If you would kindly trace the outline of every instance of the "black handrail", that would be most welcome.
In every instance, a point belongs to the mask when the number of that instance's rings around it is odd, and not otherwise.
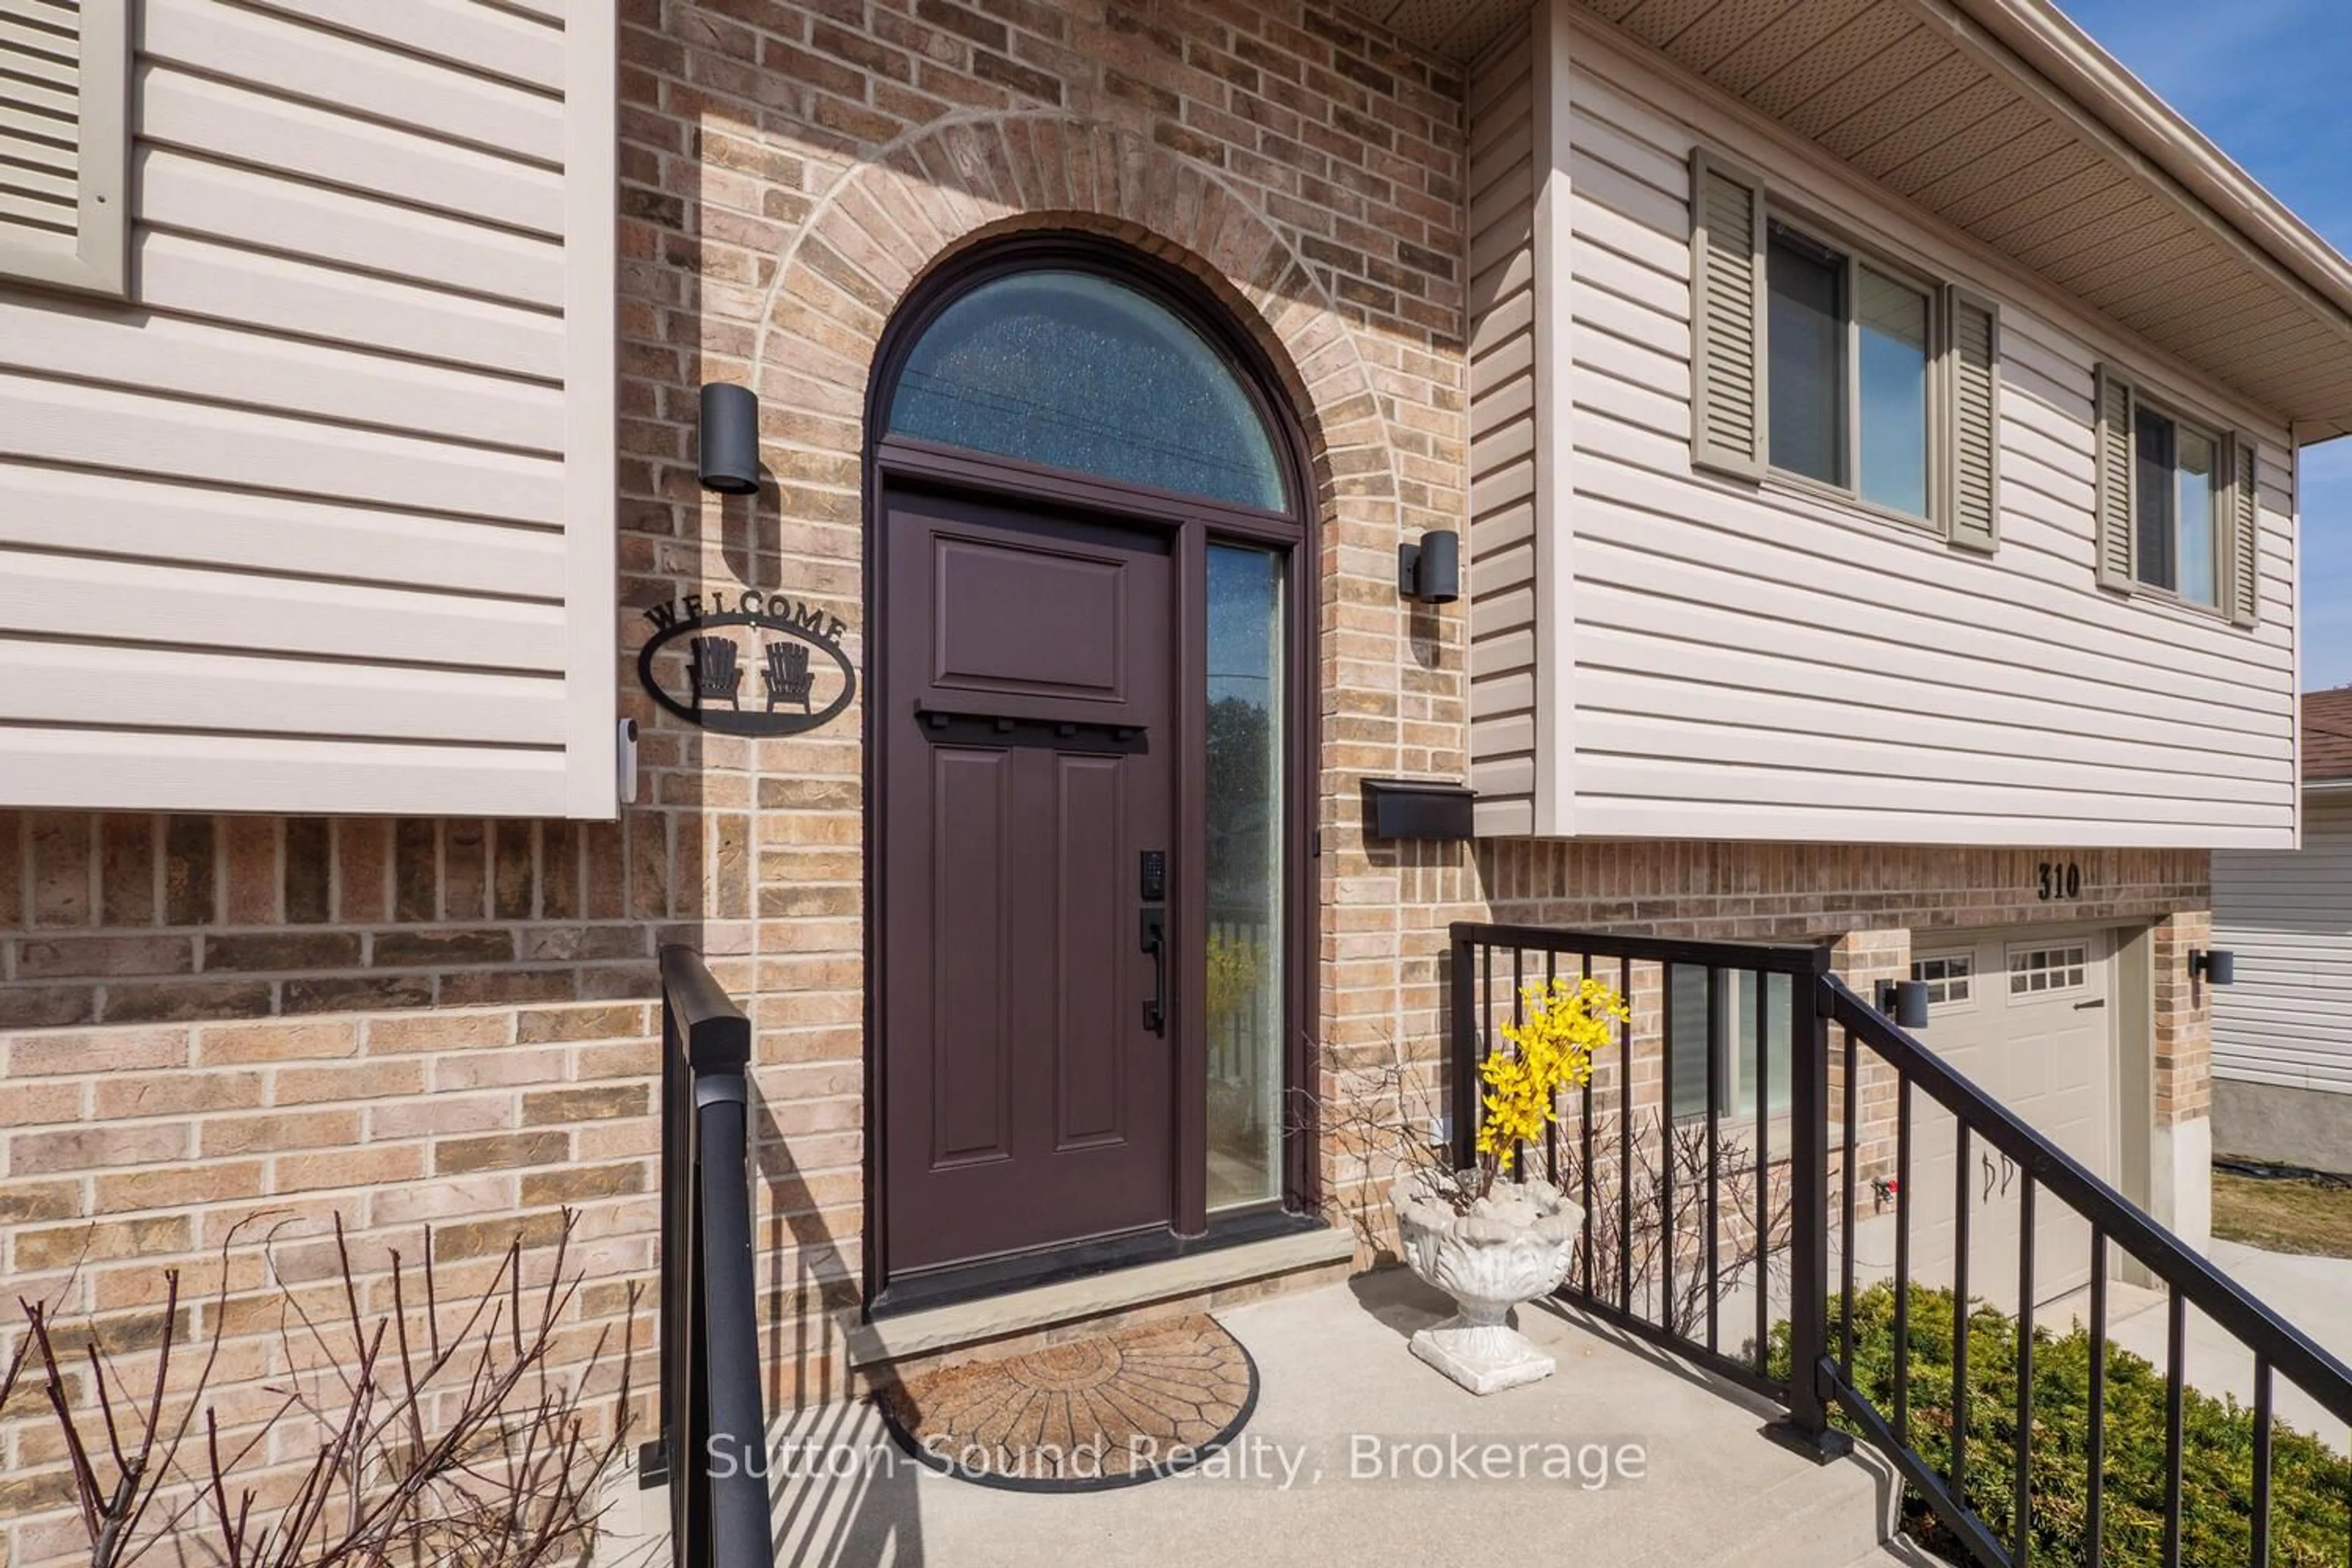
[[[1630,1029],[1618,1034],[1613,1139],[1596,1141],[1593,1086],[1565,1105],[1539,1155],[1552,1180],[1578,1195],[1590,1217],[1561,1298],[1779,1402],[1790,1415],[1775,1430],[1822,1458],[1839,1450],[1830,1408],[1883,1453],[1970,1557],[1987,1568],[2022,1568],[2032,1560],[2036,1204],[2058,1204],[2088,1224],[2090,1371],[2084,1542],[2096,1568],[2106,1500],[2105,1408],[2110,1261],[2116,1248],[2146,1268],[2167,1293],[2164,1560],[2178,1563],[2182,1541],[2186,1319],[2192,1305],[2254,1358],[2251,1561],[2269,1561],[2275,1380],[2284,1376],[2337,1420],[2352,1427],[2352,1371],[1829,973],[1828,949],[1678,941],[1531,926],[1460,922],[1450,928],[1451,1086],[1455,1159],[1469,1163],[1481,1101],[1478,1069],[1500,1020],[1522,1018],[1521,987],[1556,976],[1599,975],[1632,997],[1637,980],[1661,988],[1659,1083],[1634,1095]],[[1953,1191],[1953,1407],[1948,1467],[1941,1472],[1915,1441],[1909,1363],[1915,1100],[1920,1095],[1952,1117],[1959,1172],[1968,1170],[1972,1142],[2021,1172],[2011,1539],[2000,1540],[1970,1505],[1968,1377],[1970,1183],[1964,1175]],[[1893,1412],[1879,1410],[1855,1375],[1856,1193],[1864,1161],[1885,1159],[1888,1151],[1863,1145],[1860,1087],[1869,1062],[1894,1076],[1894,1197]],[[1725,974],[1756,975],[1754,1106],[1724,1105]],[[1677,1061],[1701,1046],[1674,1005],[1677,969],[1706,970],[1705,1110],[1676,1106]],[[1790,1096],[1783,1150],[1765,1107],[1775,1015],[1767,1008],[1766,975],[1789,976]],[[1749,1355],[1728,1354],[1719,1342],[1721,1298],[1743,1283],[1733,1269],[1753,1268],[1757,1335]],[[1726,1222],[1719,1205],[1727,1131],[1756,1184],[1756,1213]],[[1787,1263],[1786,1361],[1771,1356],[1768,1267]],[[1717,1243],[1748,1226],[1748,1258],[1727,1268]],[[1675,1138],[1697,1137],[1677,1176]],[[1842,1260],[1836,1297],[1829,1276],[1832,1255]],[[1843,1115],[1832,1128],[1833,1081]],[[1786,1191],[1785,1229],[1773,1204]],[[1657,1169],[1636,1165],[1657,1149]]]
[[[2352,1368],[2313,1341],[1864,1000],[1835,976],[1824,975],[1820,993],[1825,1020],[1844,1031],[1848,1092],[1857,1079],[1856,1047],[1865,1047],[1896,1074],[1898,1190],[1894,1384],[1897,1409],[1892,1424],[1854,1383],[1849,1315],[1843,1363],[1822,1348],[1811,1363],[1815,1383],[1883,1452],[1975,1560],[1988,1568],[2020,1568],[2031,1560],[2032,1499],[2031,1486],[2034,1205],[2042,1192],[2089,1223],[2091,1384],[2086,1468],[2088,1568],[2098,1563],[2105,1464],[2103,1387],[2106,1369],[2108,1247],[2112,1241],[2163,1284],[2167,1300],[2164,1561],[2179,1563],[2183,1504],[2186,1311],[2191,1305],[2252,1354],[2254,1364],[2251,1561],[2268,1563],[2274,1378],[2283,1375],[2337,1420],[2352,1426]],[[2014,1425],[2012,1540],[2001,1542],[1967,1502],[1966,1346],[1969,1182],[1956,1183],[1954,1408],[1950,1472],[1939,1475],[1910,1440],[1905,1397],[1910,1379],[1905,1314],[1909,1292],[1907,1171],[1914,1087],[1952,1114],[1964,1171],[1969,1139],[1978,1138],[2021,1169],[2017,1404]],[[1850,1315],[1854,1235],[1850,1186],[1843,1236]],[[1854,1170],[1857,1131],[1848,1118],[1844,1168]]]
[[[679,1568],[772,1568],[773,1555],[750,1210],[747,1072],[751,1055],[750,1024],[693,950],[672,944],[660,949],[663,1025],[661,1342],[662,1436],[640,1461],[645,1484],[670,1483],[673,1563]]]
[[[1835,1021],[1871,1047],[1881,1058],[2034,1178],[2036,1184],[2087,1219],[2097,1234],[2119,1244],[2151,1272],[2305,1391],[2338,1420],[2352,1426],[2352,1368],[2296,1329],[2168,1230],[1950,1067],[1832,975],[1827,978]]]

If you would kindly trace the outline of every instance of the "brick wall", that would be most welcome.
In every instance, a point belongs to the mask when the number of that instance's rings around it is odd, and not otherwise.
[[[656,1232],[654,1010],[642,1001],[34,1032],[0,1037],[0,1221],[10,1306],[1,1342],[14,1349],[19,1299],[47,1303],[73,1333],[93,1319],[110,1342],[137,1352],[156,1341],[164,1268],[183,1270],[182,1308],[172,1328],[183,1378],[193,1373],[217,1328],[225,1340],[215,1392],[225,1394],[227,1452],[275,1401],[251,1398],[258,1379],[282,1379],[289,1364],[259,1240],[273,1237],[278,1278],[336,1319],[341,1291],[322,1243],[339,1216],[348,1232],[364,1311],[388,1308],[392,1249],[421,1265],[425,1237],[445,1301],[478,1288],[513,1239],[522,1239],[530,1277],[546,1277],[567,1207],[579,1215],[566,1265],[590,1280],[571,1314],[581,1331],[556,1363],[579,1362],[596,1331],[623,1327],[629,1281],[650,1274]],[[0,1534],[18,1568],[74,1554],[79,1523],[54,1511],[70,1498],[53,1424],[22,1395],[0,1423]],[[640,1344],[650,1342],[650,1302],[635,1324]],[[618,1367],[605,1365],[597,1381],[609,1393]],[[226,1297],[220,1262],[233,1238]],[[649,1384],[652,1362],[639,1361],[638,1386]]]
[[[208,1020],[415,1007],[650,996],[656,922],[696,907],[683,883],[674,892],[669,820],[656,813],[609,824],[0,812],[0,1029]]]

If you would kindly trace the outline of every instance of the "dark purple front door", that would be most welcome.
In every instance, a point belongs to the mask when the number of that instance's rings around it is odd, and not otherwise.
[[[880,1062],[886,1273],[889,1276],[1168,1226],[1172,1214],[1173,984],[1185,973],[1165,888],[1153,899],[1148,858],[1174,847],[1173,566],[1164,537],[1045,511],[895,491],[885,499],[879,567],[889,608],[876,733],[882,768],[883,1010]],[[1144,932],[1154,921],[1166,934],[1159,954],[1148,951]]]

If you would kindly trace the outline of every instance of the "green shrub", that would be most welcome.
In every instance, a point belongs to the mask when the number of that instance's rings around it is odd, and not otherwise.
[[[2087,1562],[2090,1339],[2079,1325],[2062,1336],[2038,1327],[2033,1334],[2031,1464],[2032,1557],[2037,1563],[2076,1564]],[[2167,1446],[2165,1376],[2146,1359],[2110,1345],[2106,1348],[2102,1561],[2115,1568],[2158,1568],[2162,1559]],[[2254,1419],[2250,1406],[2187,1388],[2183,1403],[2182,1563],[2208,1568],[2250,1562]],[[1968,1504],[2004,1544],[2013,1536],[2018,1345],[2015,1321],[1979,1301],[1969,1312]],[[2311,1436],[2273,1422],[2271,1563],[2287,1568],[2345,1563],[2352,1521],[2352,1464]],[[1949,1478],[1954,1300],[1949,1291],[1912,1286],[1909,1309],[1911,1442],[1936,1473]],[[1891,1424],[1894,1407],[1894,1289],[1883,1282],[1854,1298],[1854,1386]],[[1906,1528],[1954,1563],[1969,1561],[1958,1540],[1906,1489]],[[1770,1361],[1777,1376],[1788,1366],[1788,1326],[1774,1328]],[[1833,1353],[1842,1330],[1842,1300],[1830,1302],[1830,1341]]]

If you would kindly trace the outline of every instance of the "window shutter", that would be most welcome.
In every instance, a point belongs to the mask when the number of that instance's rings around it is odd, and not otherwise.
[[[1693,377],[1693,460],[1696,467],[1755,479],[1764,472],[1766,411],[1763,242],[1764,196],[1754,178],[1726,166],[1701,150],[1692,156]]]
[[[129,43],[126,0],[0,0],[0,277],[118,297],[126,292]]]
[[[2233,624],[2251,628],[2259,619],[2259,529],[2258,444],[2250,437],[2235,434],[2226,439],[2230,479],[2227,490],[2228,517],[2225,541],[2226,605]]]
[[[1953,289],[1947,290],[1949,338],[1947,358],[1950,440],[1946,468],[1948,487],[1943,515],[1948,537],[1954,545],[1990,553],[1998,545],[1999,393],[1997,315],[1995,306]]]
[[[2132,515],[2134,462],[2135,389],[2104,363],[2096,371],[2095,403],[2096,463],[2095,541],[2097,582],[2104,587],[2129,592],[2135,582],[2135,532]]]

